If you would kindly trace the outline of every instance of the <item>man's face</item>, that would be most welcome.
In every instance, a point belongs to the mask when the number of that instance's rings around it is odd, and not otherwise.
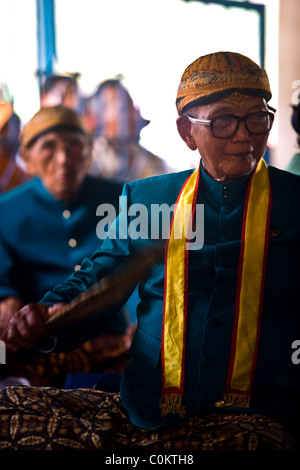
[[[260,159],[264,154],[269,133],[259,135],[255,135],[248,132],[244,122],[240,122],[238,129],[235,135],[229,138],[217,138],[213,136],[210,127],[202,124],[185,122],[186,133],[190,135],[184,137],[180,129],[180,123],[178,123],[178,128],[182,137],[190,148],[194,150],[197,148],[202,158],[203,166],[209,175],[215,179],[228,182],[236,179],[250,172],[257,164]],[[253,113],[259,111],[267,111],[267,106],[264,98],[254,97],[248,97],[241,107],[224,99],[214,103],[190,109],[188,112],[191,116],[201,119],[210,120],[214,118],[229,115],[233,115],[242,117],[249,113]],[[181,117],[178,119],[186,119],[186,117]]]
[[[91,157],[90,144],[85,136],[79,132],[50,132],[38,138],[30,148],[24,151],[23,157],[26,162],[28,173],[33,176],[39,176],[48,190],[58,199],[63,200],[69,199],[76,193],[80,186],[84,177],[88,172],[91,161]]]
[[[102,91],[100,97],[100,103],[98,103],[99,108],[97,111],[98,125],[101,130],[101,134],[111,141],[118,140],[126,140],[130,137],[139,133],[136,130],[136,123],[138,116],[138,112],[135,108],[129,95],[121,88],[113,86],[107,86]]]

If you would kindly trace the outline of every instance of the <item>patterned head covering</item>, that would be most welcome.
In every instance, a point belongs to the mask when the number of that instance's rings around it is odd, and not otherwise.
[[[272,96],[269,83],[268,77],[264,69],[247,57],[237,53],[229,52],[217,52],[200,57],[188,66],[184,72],[178,89],[176,103],[178,114],[182,114],[190,107],[208,104],[218,100],[226,98],[230,95],[238,101],[240,94],[254,96],[264,97],[268,102]]]
[[[21,138],[21,147],[28,147],[33,140],[34,139],[46,133],[57,130],[61,128],[80,132],[84,134],[88,134],[81,117],[73,110],[69,108],[61,106],[57,106],[53,107],[44,107],[39,110],[24,127]]]

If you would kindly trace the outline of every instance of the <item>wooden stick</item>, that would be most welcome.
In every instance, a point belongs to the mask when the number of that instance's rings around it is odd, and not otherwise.
[[[99,314],[108,308],[115,307],[124,303],[133,291],[140,280],[144,278],[149,274],[151,269],[155,264],[163,261],[164,254],[164,250],[158,247],[144,250],[130,257],[128,261],[120,267],[117,271],[101,280],[97,283],[83,292],[48,319],[46,320],[45,325],[48,333],[51,333],[61,328],[82,320],[87,318],[92,315]]]

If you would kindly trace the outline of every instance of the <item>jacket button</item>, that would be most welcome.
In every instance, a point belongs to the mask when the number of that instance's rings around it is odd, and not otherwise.
[[[64,215],[62,216],[66,219],[69,219],[71,215],[71,212],[68,210],[64,210],[62,215]]]
[[[77,243],[76,239],[72,238],[68,241],[69,246],[73,248],[76,247]]]

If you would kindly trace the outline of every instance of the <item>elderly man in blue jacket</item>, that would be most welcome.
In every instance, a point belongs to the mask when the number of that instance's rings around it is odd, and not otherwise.
[[[11,316],[20,308],[30,302],[36,302],[49,290],[57,284],[64,281],[71,272],[80,269],[81,260],[98,248],[102,241],[97,235],[96,228],[100,218],[97,214],[98,205],[109,203],[118,210],[122,185],[105,179],[92,177],[87,174],[91,164],[91,140],[80,115],[68,108],[62,106],[41,108],[25,125],[22,132],[20,152],[31,180],[15,189],[0,196],[0,339]],[[40,356],[23,352],[0,369],[0,377],[11,375],[20,375],[36,385],[63,384],[67,372],[98,370],[99,364],[116,353],[117,349],[126,351],[127,338],[123,335],[127,321],[124,310],[109,328],[107,338],[96,340],[88,345],[93,351],[93,356],[85,346],[79,351],[65,355]]]
[[[139,284],[140,303],[137,310],[138,324],[131,351],[131,358],[122,380],[120,396],[94,395],[90,392],[76,397],[64,392],[63,399],[69,401],[69,410],[78,401],[89,410],[89,427],[72,439],[84,448],[118,448],[123,445],[134,447],[139,442],[150,449],[265,448],[293,448],[293,440],[285,427],[300,412],[299,317],[298,295],[300,250],[299,198],[299,177],[264,164],[263,156],[276,111],[270,106],[271,92],[266,72],[246,56],[230,52],[218,52],[197,58],[184,72],[177,92],[178,128],[179,134],[191,150],[198,150],[201,158],[198,169],[131,182],[124,186],[122,201],[124,207],[100,249],[83,261],[81,270],[45,295],[39,304],[29,305],[14,315],[4,337],[8,349],[26,348],[47,336],[46,324],[58,308],[56,304],[67,303],[119,266],[121,262],[146,246],[164,245],[164,260],[154,265],[150,275]],[[53,339],[54,351],[74,346],[101,328],[101,321],[112,313],[110,307],[101,314],[57,331]],[[37,406],[38,396],[54,407],[58,391],[38,392],[30,389],[10,391],[22,402],[28,400]],[[158,205],[163,210],[170,207],[172,214],[168,234],[163,231],[163,220],[156,218]],[[8,393],[1,397],[0,404],[7,412],[3,418],[3,424],[11,412],[11,399]],[[70,436],[70,429],[60,421],[60,432]],[[24,417],[32,406],[28,404],[17,412]],[[83,435],[93,436],[94,445],[83,440]],[[103,426],[104,422],[112,442],[110,447]],[[44,412],[44,421],[51,418]]]

